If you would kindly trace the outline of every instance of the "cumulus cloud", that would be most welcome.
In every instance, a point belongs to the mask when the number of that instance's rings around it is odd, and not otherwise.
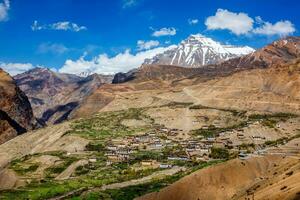
[[[102,54],[90,60],[86,60],[84,56],[80,57],[79,59],[74,61],[72,60],[67,60],[63,66],[58,72],[67,73],[78,74],[86,71],[95,73],[106,74],[113,74],[119,72],[125,72],[138,67],[143,63],[146,58],[151,58],[158,54],[163,52],[171,48],[175,47],[174,45],[167,47],[160,47],[149,50],[143,51],[133,54],[128,50],[122,53],[120,53],[113,57],[110,57],[106,54]]]
[[[45,53],[60,54],[66,53],[69,49],[62,44],[50,43],[43,43],[38,46],[37,52],[43,54]]]
[[[83,30],[87,30],[88,29],[84,26],[81,26],[75,23],[70,22],[68,21],[64,21],[58,22],[51,24],[45,24],[43,25],[39,24],[37,20],[35,20],[32,25],[31,28],[33,31],[44,30],[54,30],[71,31],[78,32]]]
[[[294,26],[291,22],[287,20],[283,21],[279,21],[273,24],[269,22],[265,22],[260,19],[262,18],[257,18],[258,20],[261,24],[261,26],[254,29],[253,32],[253,33],[257,34],[266,35],[273,35],[286,36],[295,32],[296,30]]]
[[[197,19],[188,19],[188,23],[191,25],[194,25],[198,23],[200,21]]]
[[[159,41],[155,40],[146,41],[140,40],[136,42],[138,43],[137,44],[138,50],[148,50],[154,47],[160,46],[158,45],[160,44]]]
[[[168,28],[162,28],[159,30],[155,30],[152,35],[152,36],[156,37],[165,36],[169,36],[167,35],[171,36],[176,35],[176,29],[172,27]]]
[[[8,63],[0,62],[0,69],[1,67],[4,71],[8,72],[11,76],[14,76],[18,74],[22,73],[35,67],[36,66],[34,66],[30,63]]]
[[[206,19],[205,24],[206,25],[208,30],[226,29],[237,35],[246,34],[250,32],[253,28],[253,26],[254,20],[245,13],[237,13],[231,12],[225,9],[218,9],[215,15],[211,16]]]
[[[273,24],[269,22],[264,21],[261,17],[258,16],[254,18],[249,17],[247,13],[241,13],[243,12],[237,13],[231,12],[225,9],[218,9],[215,15],[211,16],[206,19],[205,24],[208,30],[228,30],[237,35],[248,34],[273,35],[286,36],[295,32],[296,30],[294,26],[291,22],[287,20],[283,20],[276,22]]]
[[[9,0],[5,0],[1,3],[0,4],[0,21],[6,21],[8,18],[8,12],[10,8],[10,2]]]

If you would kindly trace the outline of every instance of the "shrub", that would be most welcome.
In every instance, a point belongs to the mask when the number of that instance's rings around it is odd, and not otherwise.
[[[34,172],[36,171],[39,166],[38,164],[33,164],[29,166],[21,166],[21,164],[15,164],[17,165],[13,165],[11,168],[16,172],[21,175],[23,175],[27,173]]]
[[[212,148],[211,151],[210,157],[216,159],[229,159],[229,151],[227,149],[223,148]]]
[[[99,143],[87,143],[89,144],[85,147],[87,151],[96,151],[101,152],[105,150],[105,148],[103,144]]]

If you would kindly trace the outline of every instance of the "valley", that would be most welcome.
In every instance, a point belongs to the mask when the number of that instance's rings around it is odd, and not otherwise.
[[[276,153],[276,149],[282,148],[288,141],[299,141],[300,135],[300,119],[297,115],[285,113],[271,114],[259,114],[252,112],[207,107],[197,104],[176,102],[160,99],[149,104],[127,109],[108,110],[111,106],[88,118],[74,120],[23,135],[2,145],[0,153],[3,165],[1,174],[8,174],[2,178],[9,178],[12,182],[6,186],[8,190],[1,192],[1,199],[44,199],[51,198],[60,199],[60,195],[66,195],[73,199],[96,195],[95,198],[114,199],[130,199],[146,193],[156,191],[162,187],[170,184],[182,177],[195,171],[200,168],[226,161],[238,157],[243,160],[253,159],[275,154],[280,157],[288,153],[292,156],[299,156],[299,147],[294,145],[284,154]],[[121,192],[128,189],[132,191],[130,195]],[[28,146],[26,140],[37,141]],[[7,159],[12,159],[7,168]],[[133,102],[130,98],[127,102]]]
[[[20,114],[30,113],[28,129],[19,134],[16,133],[0,146],[0,199],[30,199],[34,200],[47,199],[59,200],[64,199],[82,200],[91,199],[120,200],[139,199],[143,200],[162,199],[188,200],[201,199],[265,199],[270,196],[274,199],[284,199],[291,200],[299,198],[300,187],[299,183],[300,129],[300,114],[299,37],[292,37],[278,41],[247,55],[193,68],[168,65],[143,65],[138,69],[125,73],[116,74],[114,78],[96,74],[83,77],[53,72],[49,69],[37,68],[11,78],[8,74],[3,73],[2,85],[9,83],[10,88],[16,88],[28,103],[16,105],[29,111]],[[6,94],[4,102],[9,102],[12,98]],[[40,127],[29,123],[40,122]],[[10,128],[6,119],[4,128]],[[20,125],[18,116],[12,115]],[[8,91],[2,86],[3,93]]]

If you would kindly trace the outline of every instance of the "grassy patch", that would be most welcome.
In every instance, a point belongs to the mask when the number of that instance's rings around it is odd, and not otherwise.
[[[94,151],[101,152],[105,151],[105,147],[103,143],[99,143],[91,142],[86,146],[86,150],[89,151]]]
[[[10,168],[12,169],[20,175],[26,175],[27,173],[31,173],[36,171],[38,169],[39,165],[39,163],[33,163],[28,161],[35,155],[27,155],[23,157],[18,159],[13,160],[10,164]]]
[[[75,190],[83,186],[89,186],[83,182],[80,182],[80,180],[75,180],[77,181],[68,181],[59,183],[57,182],[51,181],[43,183],[32,183],[24,187],[17,190],[9,190],[0,192],[0,199],[10,200],[14,199],[23,200],[27,199],[36,200],[41,200],[46,199],[60,195],[70,191]]]
[[[11,170],[12,169],[20,175],[25,175],[25,174],[34,172],[38,169],[39,165],[39,164],[36,163],[32,164],[27,164],[15,163],[10,166]]]
[[[144,160],[161,160],[163,154],[161,152],[155,151],[138,151],[137,153],[133,154],[134,160],[137,162]]]
[[[110,112],[106,112],[98,114],[88,119],[84,119],[78,120],[72,124],[72,130],[68,133],[79,135],[88,139],[99,140],[110,138],[114,138],[127,135],[132,135],[137,132],[142,131],[148,131],[151,125],[146,126],[137,128],[133,128],[125,126],[121,122],[126,119],[132,119],[141,120],[147,118],[151,123],[153,120],[147,116],[142,113],[144,109],[133,108],[129,108],[131,109],[126,110]]]
[[[75,169],[75,175],[78,176],[86,174],[92,169],[95,169],[90,167],[92,166],[88,164],[87,165],[79,166]]]
[[[202,135],[202,136],[207,138],[208,137],[216,137],[222,132],[231,131],[235,129],[239,129],[247,126],[247,121],[246,123],[245,121],[238,124],[236,124],[232,126],[219,128],[214,126],[210,126],[206,129],[201,129],[193,130],[192,133],[194,135]]]
[[[231,109],[216,108],[205,106],[198,104],[200,105],[194,105],[189,107],[189,109],[213,109],[222,111],[227,112],[233,113],[232,114],[233,116],[237,116],[244,117],[246,112],[247,111],[242,111]]]
[[[74,162],[78,160],[78,159],[74,157],[70,157],[64,156],[59,158],[63,159],[63,162],[57,165],[49,167],[50,168],[45,169],[45,173],[47,178],[54,178],[61,173]]]
[[[185,108],[190,106],[194,104],[191,102],[177,102],[173,101],[175,102],[171,102],[167,104],[160,106],[163,107],[178,108]]]
[[[223,148],[212,148],[211,150],[210,157],[214,159],[223,159],[228,160],[230,156],[229,151],[227,149]]]
[[[267,146],[275,146],[282,145],[288,142],[297,138],[300,138],[300,133],[298,134],[297,134],[289,138],[287,137],[283,137],[273,141],[266,141],[265,144]]]
[[[204,137],[214,137],[218,136],[221,132],[231,131],[236,129],[240,129],[245,127],[248,125],[247,122],[260,121],[262,125],[267,126],[271,128],[275,128],[276,124],[281,121],[285,121],[289,119],[297,117],[298,115],[287,113],[276,113],[274,114],[255,114],[248,116],[248,120],[246,120],[232,126],[219,128],[212,125],[207,128],[208,129],[201,129],[193,130],[192,133],[194,135],[201,135]],[[240,116],[244,117],[245,113],[232,110],[223,110],[233,112]]]
[[[254,114],[249,116],[248,119],[251,121],[261,121],[261,124],[270,128],[276,128],[276,124],[281,121],[285,122],[286,121],[289,119],[294,118],[299,116],[291,113],[276,113],[274,114]]]
[[[248,143],[250,144],[245,143],[241,143],[243,144],[239,145],[239,149],[241,150],[245,150],[248,152],[246,153],[250,153],[253,149],[254,150],[256,146],[255,145],[254,143]]]
[[[125,200],[131,200],[135,198],[151,192],[156,192],[165,187],[173,183],[183,177],[195,171],[215,164],[220,162],[209,162],[207,163],[203,163],[197,166],[186,172],[181,172],[171,176],[167,176],[167,177],[161,180],[153,180],[152,182],[144,184],[133,186],[128,187],[117,190],[110,190],[104,192],[108,194],[109,194],[112,199]]]
[[[213,161],[209,162],[204,162],[195,166],[184,172],[180,172],[171,176],[168,176],[163,179],[158,180],[154,178],[151,182],[143,184],[132,186],[127,187],[118,189],[108,190],[100,192],[91,192],[85,195],[80,196],[72,198],[72,200],[84,200],[88,199],[93,200],[99,199],[108,200],[131,200],[137,197],[147,194],[147,193],[156,192],[165,187],[173,183],[183,177],[195,171],[209,166],[214,165],[224,161]]]

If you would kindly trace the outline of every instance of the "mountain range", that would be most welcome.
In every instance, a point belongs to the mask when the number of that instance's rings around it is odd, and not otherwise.
[[[280,39],[254,51],[248,47],[235,47],[222,45],[200,35],[192,35],[175,49],[159,54],[151,60],[146,60],[142,66],[124,73],[117,73],[114,77],[97,74],[87,74],[75,75],[58,73],[44,68],[36,68],[13,77],[0,69],[0,143],[5,143],[0,146],[0,189],[6,189],[0,193],[8,199],[15,195],[24,199],[33,194],[40,199],[50,198],[63,199],[89,195],[99,194],[108,199],[119,199],[120,195],[134,197],[143,200],[162,199],[186,200],[201,199],[279,199],[293,200],[299,198],[300,183],[299,159],[300,135],[300,37],[289,37]],[[111,153],[113,148],[120,148],[121,155],[129,155],[130,161],[107,162],[116,155]],[[194,157],[190,151],[199,148],[207,153],[201,157]],[[131,148],[140,141],[133,156],[121,148]],[[161,163],[158,168],[148,169],[150,159]],[[166,145],[163,149],[148,150],[157,144]],[[153,141],[143,142],[142,134]],[[172,163],[171,169],[160,169],[161,166],[169,168],[168,162]],[[151,174],[144,176],[144,172]]]
[[[151,60],[145,60],[145,62],[140,68],[132,70],[126,73],[118,73],[115,75],[85,74],[77,75],[58,73],[45,68],[36,68],[13,77],[16,84],[24,93],[28,98],[34,115],[40,123],[47,124],[55,124],[71,118],[85,116],[96,112],[113,99],[114,91],[123,90],[149,89],[164,86],[168,87],[171,85],[182,84],[182,80],[187,80],[197,82],[204,82],[219,77],[228,76],[239,71],[260,68],[264,68],[275,65],[282,65],[300,56],[300,41],[299,37],[291,37],[279,40],[253,52],[253,49],[248,47],[235,47],[221,44],[201,35],[192,35],[185,40],[175,49],[163,53],[156,56]],[[116,84],[129,82],[130,87],[116,86],[110,85],[110,83]],[[167,57],[172,58],[173,62],[165,62]],[[151,82],[151,84],[141,84],[139,83]],[[186,64],[182,64],[183,60],[186,60]],[[164,64],[155,64],[157,63],[166,63]]]
[[[113,76],[104,76],[97,74],[93,74],[86,77],[81,77],[76,75],[59,73],[50,70],[45,68],[36,68],[15,76],[14,78],[17,84],[28,97],[33,108],[34,114],[36,117],[45,123],[52,124],[61,122],[69,118],[72,113],[86,97],[93,93],[97,88],[106,83],[111,83]]]
[[[143,65],[155,64],[158,65],[172,65],[186,67],[201,67],[210,64],[215,64],[229,59],[238,57],[249,54],[255,51],[253,48],[247,46],[243,46],[223,45],[217,42],[212,39],[199,34],[191,35],[186,39],[181,42],[176,48],[168,50],[150,59],[146,59]]]
[[[182,54],[180,58],[176,59],[178,63],[172,62],[167,65],[175,65],[167,71],[169,72],[164,72],[162,71],[159,73],[162,79],[166,78],[165,75],[170,76],[170,72],[174,70],[173,76],[168,78],[175,79],[180,73],[182,78],[186,77],[192,73],[198,73],[197,70],[189,70],[179,69],[179,71],[174,71],[176,69],[175,64],[181,66],[181,60],[187,60],[194,68],[209,64],[215,64],[227,59],[237,57],[253,51],[253,49],[249,47],[238,47],[223,45],[201,35],[192,35],[185,40],[175,49],[156,56],[151,60],[157,60],[151,64],[145,64],[149,61],[145,60],[145,62],[140,69],[135,69],[125,74],[121,73],[117,73],[115,76],[111,75],[106,75],[94,74],[91,72],[83,72],[77,75],[67,74],[55,72],[45,68],[36,68],[15,76],[16,83],[28,97],[32,107],[35,116],[42,122],[48,124],[53,124],[61,122],[72,117],[77,109],[82,105],[88,97],[92,94],[101,86],[108,83],[118,83],[127,81],[133,78],[132,76],[138,71],[144,70],[149,66],[153,66],[150,73],[152,73],[156,68],[157,64],[165,63],[163,58],[168,57],[172,51],[175,58],[178,53]],[[193,59],[193,64],[188,60]]]

